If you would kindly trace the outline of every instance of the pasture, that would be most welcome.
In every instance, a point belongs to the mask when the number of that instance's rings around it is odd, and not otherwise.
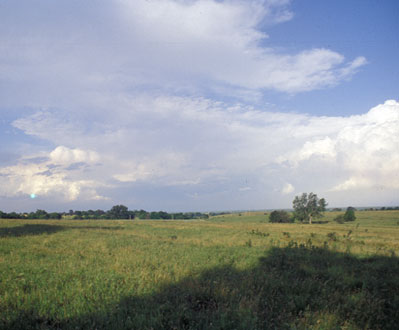
[[[264,213],[247,213],[217,216],[206,220],[177,221],[55,220],[0,220],[0,328],[5,329],[333,329],[397,329],[399,320],[399,211],[359,211],[355,222],[340,224],[331,221],[338,213],[327,212],[321,224],[271,224]]]

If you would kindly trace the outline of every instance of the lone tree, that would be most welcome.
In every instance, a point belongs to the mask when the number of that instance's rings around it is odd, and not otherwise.
[[[303,221],[307,221],[312,225],[312,218],[318,218],[323,216],[322,214],[326,209],[327,204],[324,198],[319,199],[316,194],[312,193],[304,193],[300,196],[296,196],[293,201],[294,214],[294,218],[299,220],[303,222]]]
[[[355,208],[353,207],[348,207],[344,215],[344,217],[343,215],[345,221],[355,221],[356,218],[355,213]]]

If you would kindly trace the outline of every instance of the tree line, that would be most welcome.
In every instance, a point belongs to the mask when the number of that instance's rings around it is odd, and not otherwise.
[[[287,223],[296,221],[303,222],[307,222],[312,225],[312,219],[323,217],[323,213],[327,210],[327,203],[324,198],[320,198],[315,194],[311,192],[310,194],[304,193],[300,196],[296,196],[293,201],[293,208],[294,210],[291,216],[287,211],[281,210],[276,210],[271,213],[269,217],[269,221],[275,223]],[[353,221],[356,219],[355,214],[356,209],[352,207],[348,207],[345,214],[341,214],[337,216],[334,220],[339,223],[343,223],[347,221]],[[341,211],[341,209],[333,209],[337,210]]]
[[[23,213],[12,212],[8,213],[0,211],[0,218],[7,219],[54,219],[77,220],[87,220],[96,219],[100,220],[121,219],[157,219],[174,220],[203,219],[209,218],[209,214],[198,212],[189,212],[169,213],[164,211],[150,212],[143,210],[129,210],[125,205],[115,205],[110,210],[106,211],[100,209],[96,210],[78,211],[80,210],[69,210],[69,212],[47,212],[44,210],[39,209],[34,212],[21,212]]]
[[[280,223],[287,223],[296,221],[303,222],[307,222],[311,225],[313,219],[322,217],[324,212],[326,211],[327,203],[324,198],[319,199],[317,195],[311,192],[310,194],[304,193],[300,196],[296,196],[293,201],[293,208],[294,210],[291,216],[287,211],[281,210],[276,210],[272,212],[269,217],[269,222]]]
[[[312,219],[323,217],[323,213],[327,210],[327,203],[324,198],[320,198],[315,194],[311,192],[310,194],[304,193],[300,196],[296,196],[293,201],[293,211],[291,214],[283,210],[276,210],[270,213],[269,217],[269,221],[273,223],[288,223],[297,221],[302,223],[307,222],[312,225]],[[356,219],[355,213],[356,209],[350,206],[346,210],[344,214],[340,214],[335,217],[334,221],[341,223],[352,221]],[[383,207],[379,208],[368,208],[364,210],[379,210],[383,211],[390,210],[399,210],[399,207]],[[334,208],[330,210],[336,212],[341,212],[343,208]]]

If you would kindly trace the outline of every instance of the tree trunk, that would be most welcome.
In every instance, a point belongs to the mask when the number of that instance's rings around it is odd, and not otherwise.
[[[310,214],[309,219],[309,224],[312,224],[312,216]]]

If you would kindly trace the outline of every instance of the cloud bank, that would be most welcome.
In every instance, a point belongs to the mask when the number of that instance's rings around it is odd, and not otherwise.
[[[130,191],[124,199],[144,202],[139,194],[143,186],[154,187],[161,192],[174,191],[175,195],[191,207],[208,203],[217,196],[225,207],[232,207],[231,200],[240,205],[252,201],[253,207],[260,208],[272,201],[289,202],[295,193],[310,190],[323,193],[338,204],[347,204],[343,196],[368,195],[370,203],[375,200],[376,191],[384,190],[387,194],[399,191],[399,102],[391,100],[379,105],[362,115],[347,117],[317,117],[306,115],[266,112],[239,105],[232,106],[204,99],[159,97],[155,99],[141,96],[141,100],[133,99],[130,111],[135,114],[130,120],[126,118],[122,121],[116,112],[113,123],[95,122],[98,127],[109,125],[118,129],[110,131],[101,129],[90,133],[86,131],[76,132],[71,136],[69,123],[63,128],[51,112],[46,113],[44,122],[55,123],[59,134],[54,137],[50,128],[47,134],[42,121],[38,124],[36,114],[15,121],[14,125],[28,134],[59,143],[55,149],[21,159],[18,164],[0,169],[1,195],[14,196],[34,193],[50,196],[64,192],[60,199],[74,200],[78,198],[93,199],[108,198],[113,199],[116,191],[122,187]]]
[[[129,93],[133,90],[156,90],[174,94],[183,93],[200,96],[210,91],[222,97],[226,94],[251,97],[265,90],[274,90],[289,93],[298,93],[333,86],[352,76],[367,60],[361,56],[348,60],[341,54],[329,49],[321,48],[306,49],[297,53],[289,53],[275,47],[265,31],[265,27],[288,21],[294,16],[289,7],[291,1],[259,0],[244,1],[188,0],[134,0],[91,1],[89,5],[77,2],[42,0],[38,2],[24,1],[3,3],[0,15],[0,35],[2,47],[0,54],[0,81],[2,85],[0,96],[4,106],[62,107],[81,112],[82,108],[105,111],[107,99],[113,95]]]

